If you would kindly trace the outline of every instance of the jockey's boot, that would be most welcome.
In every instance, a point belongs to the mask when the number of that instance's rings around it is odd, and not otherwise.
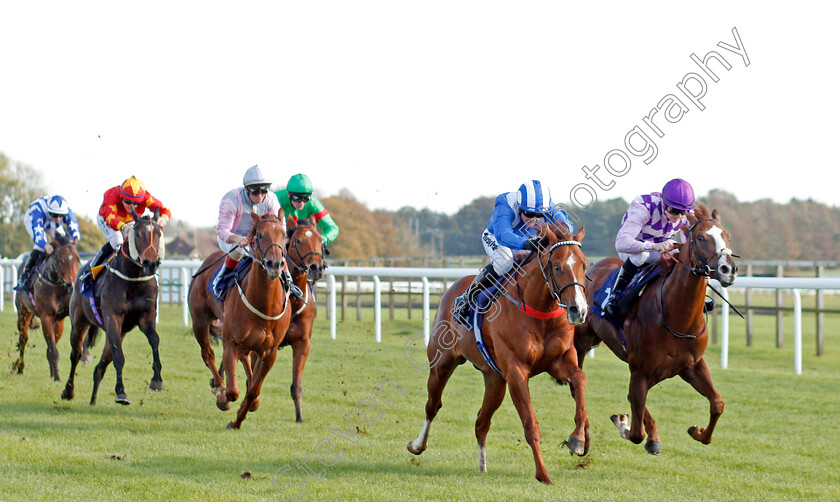
[[[715,299],[713,298],[708,298],[704,303],[704,312],[709,312],[713,311],[716,305]]]
[[[219,302],[223,301],[221,286],[223,282],[223,278],[228,275],[234,270],[235,266],[231,267],[226,262],[223,266],[221,270],[214,278],[211,287],[213,294]]]
[[[83,272],[80,278],[80,282],[88,287],[92,286],[94,279],[92,273],[92,269],[97,266],[101,265],[106,262],[109,257],[113,254],[114,248],[107,241],[90,261],[89,266],[82,268]]]
[[[477,276],[473,280],[466,292],[457,298],[452,310],[453,317],[460,320],[465,321],[468,316],[470,307],[474,305],[480,292],[486,289],[497,281],[499,276],[495,271],[492,262],[479,271]],[[494,296],[498,297],[498,293]]]
[[[33,272],[37,265],[45,254],[44,252],[38,249],[33,249],[30,253],[28,258],[21,273],[20,282],[16,285],[14,289],[20,291],[31,291]]]
[[[615,292],[623,290],[629,284],[639,267],[632,263],[629,259],[625,261],[620,270],[615,283],[611,289],[610,295],[604,308],[604,312],[612,318],[617,319],[619,313],[617,310],[617,303],[615,295]]]
[[[290,292],[291,295],[301,300],[305,300],[304,295],[300,288],[295,285],[293,281],[290,273],[288,268],[284,268],[281,274],[281,280],[283,281],[283,285],[286,290]]]

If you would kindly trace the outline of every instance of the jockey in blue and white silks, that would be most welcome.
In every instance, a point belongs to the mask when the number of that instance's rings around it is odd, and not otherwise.
[[[519,186],[518,191],[500,194],[495,200],[494,208],[485,230],[482,235],[482,242],[486,252],[491,259],[491,263],[484,267],[475,278],[466,292],[457,299],[453,311],[453,316],[463,319],[480,292],[495,283],[497,279],[507,273],[514,267],[514,251],[537,251],[541,233],[541,227],[546,223],[557,225],[564,225],[573,233],[573,226],[565,211],[553,203],[548,187],[538,180],[531,180]],[[501,291],[499,287],[490,302],[495,299]]]
[[[674,244],[672,238],[688,222],[685,213],[695,208],[695,198],[692,186],[683,179],[673,179],[666,184],[661,192],[655,192],[636,197],[630,204],[623,218],[617,234],[615,244],[618,255],[624,262],[615,284],[610,292],[610,296],[603,310],[615,319],[615,304],[613,292],[624,290],[640,266],[658,261],[663,253],[670,251]]]
[[[34,246],[21,274],[21,282],[19,289],[28,290],[31,272],[44,256],[51,254],[54,250],[50,242],[56,233],[65,234],[62,226],[66,226],[70,234],[69,238],[75,243],[81,238],[77,219],[66,200],[60,194],[47,197],[43,197],[31,203],[24,217],[24,224],[27,231],[32,238]]]

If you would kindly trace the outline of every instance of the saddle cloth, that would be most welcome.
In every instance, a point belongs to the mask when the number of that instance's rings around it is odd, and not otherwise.
[[[624,291],[615,291],[618,318],[614,319],[607,315],[603,310],[621,267],[615,269],[605,280],[599,289],[594,293],[592,306],[590,314],[606,319],[618,329],[621,328],[631,306],[642,293],[645,286],[659,275],[660,267],[658,260],[639,269]]]
[[[220,291],[219,300],[224,302],[227,292],[234,284],[236,278],[239,278],[240,281],[247,275],[253,260],[251,257],[246,255],[239,262],[233,271],[227,274],[220,279],[219,290]],[[221,265],[213,274],[208,283],[206,290],[212,295],[214,294],[213,288],[213,284],[216,278],[221,272],[225,266]]]

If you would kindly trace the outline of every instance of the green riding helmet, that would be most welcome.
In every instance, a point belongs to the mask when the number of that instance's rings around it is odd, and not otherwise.
[[[296,174],[290,178],[286,188],[287,192],[292,193],[296,193],[313,194],[313,185],[310,179],[304,174]]]

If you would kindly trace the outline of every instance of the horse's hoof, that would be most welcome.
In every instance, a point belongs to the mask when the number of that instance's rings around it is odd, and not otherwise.
[[[659,455],[661,452],[661,442],[648,439],[645,443],[644,447],[647,452],[653,455]]]
[[[11,366],[12,372],[17,372],[17,374],[23,374],[24,367],[24,363],[19,359]]]
[[[231,407],[230,403],[226,401],[224,402],[217,401],[216,404],[218,409],[222,411],[228,411]]]
[[[61,398],[64,400],[70,400],[74,399],[74,392],[72,391],[68,391],[66,388],[61,394]]]
[[[122,405],[130,405],[131,403],[127,395],[123,394],[116,395],[115,402]]]
[[[586,451],[584,441],[577,440],[575,437],[570,436],[568,440],[564,442],[565,446],[569,449],[571,453],[580,456],[586,455]]]
[[[225,428],[228,429],[236,429],[236,430],[240,429],[240,426],[234,422],[229,422],[226,426]]]
[[[629,432],[630,428],[627,414],[623,414],[615,415],[615,414],[610,417],[611,420],[617,428],[621,437],[624,439],[629,439]]]
[[[426,448],[422,448],[418,449],[414,447],[414,441],[409,441],[407,445],[407,450],[411,453],[415,455],[419,455],[422,454],[425,449]]]
[[[254,400],[250,406],[249,408],[249,412],[254,412],[258,410],[260,404],[258,399],[254,399]]]
[[[88,353],[84,353],[80,358],[80,362],[86,364],[91,363],[93,359],[91,355]]]
[[[149,388],[154,391],[162,391],[163,389],[163,385],[162,381],[158,381],[152,380],[150,383]]]

